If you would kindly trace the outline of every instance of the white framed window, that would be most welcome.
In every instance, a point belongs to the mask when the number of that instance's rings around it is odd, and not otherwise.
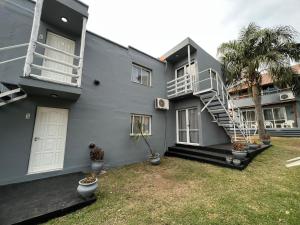
[[[191,64],[191,69],[189,69],[189,64],[186,64],[176,69],[175,70],[175,78],[179,78],[189,73],[194,76],[196,73],[195,61],[192,61]]]
[[[152,71],[144,67],[134,64],[132,64],[132,68],[131,81],[137,83],[147,86],[151,86],[152,78]]]
[[[151,135],[151,130],[152,116],[148,115],[136,114],[131,114],[131,130],[130,134],[131,136],[140,135],[142,130],[142,134],[145,135]],[[139,124],[141,125],[141,129],[140,131]]]

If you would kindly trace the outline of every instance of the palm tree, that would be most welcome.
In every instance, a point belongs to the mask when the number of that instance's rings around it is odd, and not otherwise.
[[[300,46],[296,42],[297,33],[292,26],[280,26],[272,28],[262,28],[251,22],[248,26],[242,29],[237,40],[230,41],[222,44],[218,49],[218,53],[222,62],[224,67],[224,71],[227,81],[232,84],[242,80],[247,84],[252,94],[252,98],[254,102],[256,115],[256,119],[258,126],[258,132],[260,139],[265,133],[265,131],[263,115],[261,103],[260,84],[262,75],[267,71],[278,85],[291,84],[293,79],[293,72],[290,66],[291,60],[298,61],[300,58]]]

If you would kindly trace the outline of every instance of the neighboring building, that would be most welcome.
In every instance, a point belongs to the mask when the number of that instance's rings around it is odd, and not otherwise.
[[[88,169],[90,164],[88,146],[92,141],[104,149],[106,167],[112,167],[147,160],[147,148],[143,142],[135,142],[133,137],[138,133],[137,122],[142,121],[144,134],[148,136],[153,149],[163,154],[169,146],[179,143],[184,145],[207,146],[225,143],[245,138],[244,133],[233,120],[226,108],[227,92],[222,80],[220,63],[207,53],[188,37],[158,60],[132,47],[125,47],[85,30],[88,16],[88,6],[76,0],[37,0],[37,3],[27,0],[7,0],[0,3],[0,23],[1,27],[0,44],[0,122],[0,184],[25,181]],[[169,99],[169,101],[157,100],[156,107],[154,103],[156,98]],[[158,108],[170,108],[164,110]]]
[[[285,136],[296,136],[300,135],[300,100],[299,96],[295,96],[290,87],[280,88],[276,86],[270,74],[266,73],[262,75],[261,84],[261,94],[265,127],[268,131],[274,135]],[[248,87],[245,83],[241,82],[228,90],[234,100],[235,107],[240,109],[242,116],[244,122],[242,126],[249,128],[252,132],[256,132],[257,128],[256,118],[254,104]],[[296,76],[300,74],[300,64],[292,66]]]

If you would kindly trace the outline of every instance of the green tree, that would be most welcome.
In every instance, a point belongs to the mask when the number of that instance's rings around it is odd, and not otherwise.
[[[300,46],[296,42],[297,33],[292,26],[280,26],[272,28],[262,28],[254,23],[250,23],[249,25],[241,30],[238,39],[224,43],[218,48],[218,53],[224,67],[224,71],[227,81],[232,84],[242,80],[247,84],[251,92],[255,106],[256,118],[258,126],[258,133],[261,139],[265,131],[262,107],[261,104],[261,96],[260,85],[262,74],[267,71],[272,77],[275,83],[279,85],[288,84],[292,84],[294,72],[292,70],[290,66],[291,61],[298,61],[300,58]]]

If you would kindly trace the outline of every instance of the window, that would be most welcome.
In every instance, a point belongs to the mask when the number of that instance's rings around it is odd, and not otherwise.
[[[147,86],[151,86],[151,70],[145,68],[137,65],[136,64],[132,64],[132,72],[131,81],[137,83]]]
[[[151,123],[152,117],[148,115],[131,114],[131,134],[129,135],[140,135],[141,131],[143,135],[151,135]],[[140,131],[139,125],[140,123],[141,129]]]
[[[180,67],[175,70],[175,78],[179,78],[185,75],[186,74],[191,73],[189,74],[194,75],[196,74],[196,70],[195,63],[194,61],[192,62],[191,63],[191,68],[189,72],[189,64],[183,65],[185,66]]]
[[[273,128],[281,128],[281,124],[287,121],[287,119],[285,107],[275,107],[273,108],[269,108],[263,109],[264,115],[264,117],[266,124],[270,124],[270,127]]]

